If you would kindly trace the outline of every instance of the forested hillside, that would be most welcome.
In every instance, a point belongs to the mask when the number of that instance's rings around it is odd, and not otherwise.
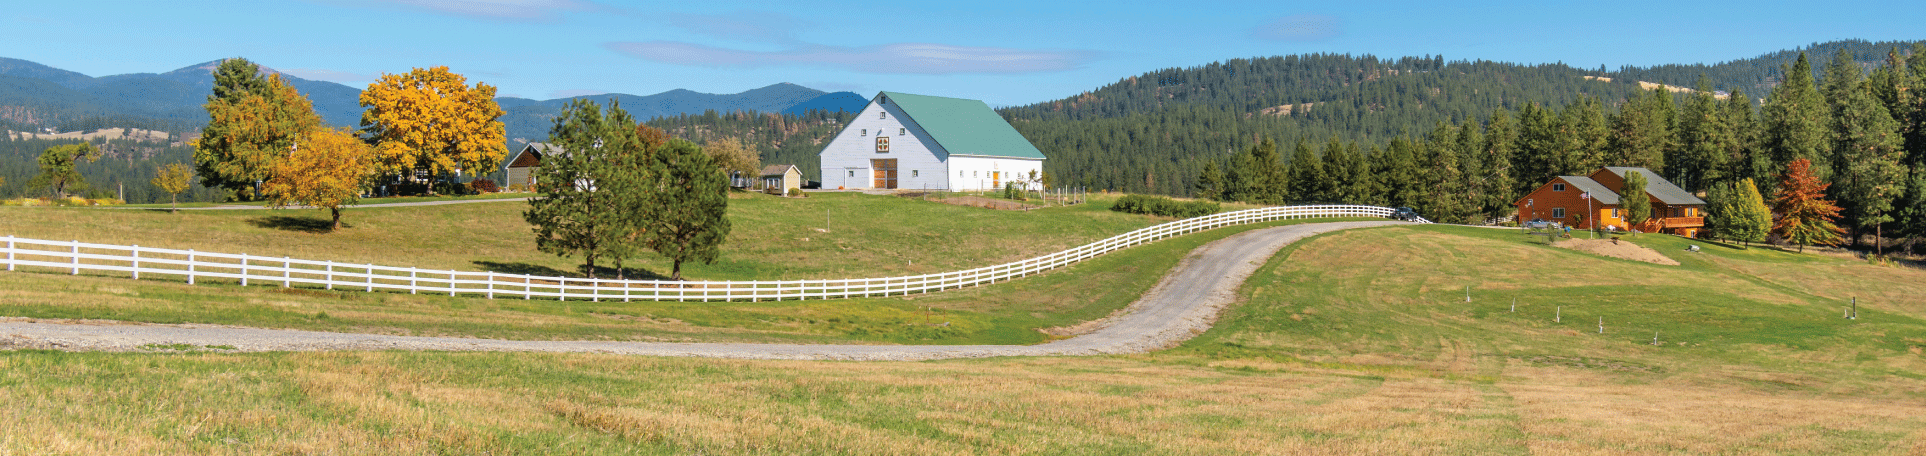
[[[90,187],[72,192],[95,198],[114,198],[123,192],[128,203],[160,203],[169,201],[169,195],[151,183],[159,167],[171,163],[193,164],[193,148],[183,145],[171,145],[162,141],[105,140],[93,142],[102,152],[99,161],[78,163],[77,168]],[[40,173],[36,159],[50,147],[80,142],[75,140],[12,140],[0,135],[0,189],[0,198],[24,196],[50,196],[48,190],[31,188],[31,180]],[[222,190],[202,187],[197,183],[179,196],[182,202],[222,200],[226,195]]]
[[[1693,87],[1701,75],[1707,76],[1711,89],[1723,91],[1741,90],[1754,95],[1765,94],[1782,80],[1781,68],[1792,64],[1802,52],[1817,58],[1830,57],[1843,50],[1849,52],[1862,67],[1870,69],[1882,63],[1891,49],[1908,49],[1914,44],[1926,41],[1896,41],[1874,42],[1863,40],[1842,40],[1815,44],[1802,48],[1778,51],[1750,58],[1739,59],[1713,64],[1670,64],[1645,67],[1625,66],[1607,75],[1611,77],[1666,84],[1683,87]],[[1813,77],[1821,77],[1820,70],[1815,67]]]

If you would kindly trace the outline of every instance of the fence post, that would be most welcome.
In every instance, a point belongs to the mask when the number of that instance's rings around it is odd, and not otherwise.
[[[492,271],[488,271],[485,278],[487,289],[486,295],[488,299],[494,299],[494,279]]]
[[[324,266],[326,269],[325,278],[327,290],[333,290],[334,281],[332,272],[334,267],[331,260],[324,261]]]
[[[78,241],[73,239],[71,246],[71,263],[73,266],[71,275],[77,275],[79,270],[79,262]]]
[[[133,258],[132,263],[132,278],[135,280],[139,280],[140,276],[139,265],[139,245],[132,245],[130,251],[130,256]]]
[[[366,277],[365,277],[367,286],[366,291],[371,293],[373,289],[372,285],[374,272],[373,271],[373,265],[370,263],[366,265],[367,271]]]
[[[240,253],[240,284],[244,287],[248,285],[248,278],[249,274],[248,267],[248,255],[244,253]]]
[[[456,294],[456,289],[457,285],[456,280],[456,273],[453,269],[448,271],[449,287],[449,296],[453,298]]]
[[[284,256],[283,269],[283,274],[284,280],[283,287],[288,289],[291,285],[291,263],[288,256]]]
[[[15,237],[12,235],[8,235],[7,248],[7,271],[15,271],[15,266],[14,262],[15,258],[14,248],[15,250]]]
[[[410,290],[409,290],[411,294],[418,294],[418,290],[416,288],[418,285],[418,277],[416,269],[412,267],[409,268],[410,276]]]

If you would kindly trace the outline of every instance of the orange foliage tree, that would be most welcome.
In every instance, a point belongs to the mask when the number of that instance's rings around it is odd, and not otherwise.
[[[428,69],[417,68],[405,74],[385,74],[360,94],[359,103],[365,108],[361,125],[376,143],[374,150],[379,171],[390,174],[407,173],[416,168],[425,168],[432,174],[465,170],[478,174],[493,171],[507,154],[504,124],[498,119],[505,113],[494,100],[497,88],[479,82],[470,87],[463,76],[450,72],[445,65]]]
[[[1845,231],[1832,223],[1839,215],[1840,209],[1832,200],[1824,199],[1826,189],[1831,185],[1822,182],[1810,172],[1810,160],[1800,158],[1789,163],[1774,199],[1773,211],[1778,217],[1771,229],[1771,233],[1799,245],[1802,253],[1804,245],[1813,244],[1836,245]]]
[[[298,204],[328,209],[332,218],[330,230],[338,230],[340,226],[340,207],[357,203],[365,181],[374,169],[369,146],[347,130],[315,129],[303,134],[292,151],[274,168],[272,177],[263,184],[263,191],[275,207],[286,207]]]

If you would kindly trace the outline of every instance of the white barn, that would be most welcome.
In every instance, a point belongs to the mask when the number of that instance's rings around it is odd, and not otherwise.
[[[820,153],[822,188],[863,189],[971,190],[1000,188],[1014,181],[1038,190],[1042,187],[1033,176],[1041,177],[1044,155],[982,101],[881,91]]]

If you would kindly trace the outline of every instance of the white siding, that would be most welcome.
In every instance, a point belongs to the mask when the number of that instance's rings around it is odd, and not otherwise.
[[[1001,184],[1016,180],[1029,181],[1033,170],[1040,176],[1042,171],[1042,160],[994,157],[951,156],[949,162],[949,188],[957,190],[1001,189]],[[1040,189],[1041,185],[1034,182],[1030,187],[1034,189]]]
[[[941,177],[948,170],[942,158],[948,155],[893,104],[880,104],[874,99],[820,153],[823,188],[867,189],[872,187],[873,179],[870,159],[896,159],[898,168],[898,189],[943,189],[948,183]],[[876,153],[876,138],[880,134],[890,139],[890,152]]]

